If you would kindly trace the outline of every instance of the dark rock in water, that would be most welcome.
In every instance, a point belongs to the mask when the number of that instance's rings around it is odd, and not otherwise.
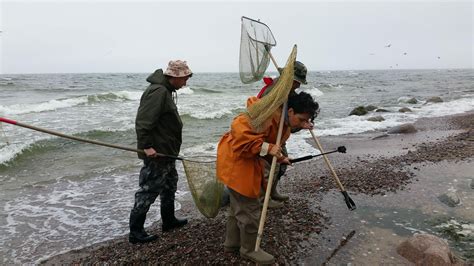
[[[381,116],[373,116],[375,117],[371,117],[366,120],[370,121],[375,122],[380,122],[386,120]]]
[[[408,99],[406,102],[407,103],[411,104],[415,104],[418,103],[417,99],[413,97],[413,98]]]
[[[411,109],[407,107],[402,107],[404,108],[401,108],[400,107],[399,112],[405,113],[406,112],[412,112],[412,110]]]
[[[469,185],[471,189],[474,189],[474,179],[471,179],[470,181],[470,185]]]
[[[389,111],[385,109],[380,108],[375,111],[376,112],[389,112]]]
[[[427,103],[430,102],[436,103],[443,102],[443,100],[438,96],[433,96],[435,97],[432,97],[426,100],[428,101],[426,101]]]
[[[364,108],[368,111],[372,111],[376,109],[377,109],[377,107],[373,105],[369,105]]]
[[[354,115],[361,116],[367,114],[368,112],[364,106],[359,106],[355,108],[350,112],[349,116],[350,115]]]
[[[408,124],[403,124],[389,129],[388,133],[391,134],[400,134],[413,133],[417,132],[417,130],[413,124],[407,123]]]
[[[455,192],[450,191],[438,197],[439,200],[443,203],[450,207],[455,207],[460,204],[460,200],[458,196]]]
[[[397,248],[397,252],[411,262],[417,265],[453,265],[459,263],[455,257],[452,253],[448,245],[444,240],[433,235],[427,234],[415,234],[414,236],[406,240],[400,244]]]

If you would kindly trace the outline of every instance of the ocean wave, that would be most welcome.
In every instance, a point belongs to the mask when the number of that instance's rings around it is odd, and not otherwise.
[[[236,115],[245,110],[242,108],[226,108],[218,110],[211,110],[195,109],[191,109],[191,108],[188,110],[183,110],[179,113],[181,113],[181,117],[186,118],[198,119],[203,120],[220,119],[227,118]]]
[[[194,88],[193,90],[202,92],[207,93],[222,93],[222,91],[215,90],[204,88]]]
[[[384,109],[393,111],[386,113],[371,113],[371,115],[361,116],[351,116],[333,119],[326,121],[321,121],[319,125],[316,119],[316,126],[320,135],[337,135],[354,134],[378,130],[382,130],[405,123],[414,123],[417,119],[425,117],[437,117],[462,113],[474,110],[474,98],[462,98],[451,101],[438,103],[428,103],[412,109],[412,112],[406,113],[401,113],[396,111],[403,106],[393,107],[381,107]],[[381,115],[386,120],[381,122],[375,122],[367,121],[368,117],[377,115]]]
[[[88,103],[93,103],[111,101],[133,101],[140,100],[141,96],[143,92],[139,91],[120,91],[116,92],[111,92],[93,95],[88,96]]]
[[[310,88],[312,89],[304,89],[303,91],[307,93],[308,93],[315,98],[321,97],[321,96],[325,94],[317,88],[315,87]]]
[[[0,166],[5,166],[7,167],[16,160],[20,159],[26,156],[41,154],[54,148],[62,148],[64,139],[47,135],[43,135],[43,137],[30,141],[6,145],[0,148]],[[133,133],[133,124],[128,127],[124,127],[119,130],[94,129],[89,131],[76,133],[71,135],[78,137],[91,140],[97,140],[101,141],[101,139],[112,140],[119,138],[124,139],[130,139],[133,143],[127,146],[131,148],[135,148],[135,137]],[[114,141],[104,141],[109,143]]]
[[[182,88],[177,90],[177,94],[180,95],[187,95],[192,94],[195,92],[189,87],[184,87]]]
[[[8,106],[4,106],[0,105],[0,114],[17,114],[36,113],[40,112],[57,110],[58,109],[71,107],[87,103],[88,101],[87,97],[75,97],[77,98],[60,99],[56,99],[45,102],[34,104],[16,104]]]
[[[8,115],[17,114],[37,113],[41,112],[58,110],[59,109],[72,107],[80,105],[90,104],[94,104],[102,102],[111,102],[136,101],[140,99],[142,92],[134,91],[120,91],[116,92],[111,92],[85,96],[76,96],[71,98],[57,99],[50,100],[50,101],[32,104],[16,104],[5,106],[0,105],[0,114],[10,114]]]
[[[320,89],[340,89],[344,87],[344,85],[342,84],[335,84],[327,83],[324,83],[320,84],[315,88]]]
[[[33,142],[28,142],[30,143],[13,144],[7,145],[1,148],[0,149],[0,167],[4,166],[8,166],[7,164],[14,160],[17,156],[21,154],[25,151],[31,146]]]

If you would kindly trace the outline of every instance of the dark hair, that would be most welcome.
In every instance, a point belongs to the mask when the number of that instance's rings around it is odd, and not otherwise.
[[[288,108],[292,108],[293,109],[295,113],[306,113],[310,115],[311,119],[312,122],[316,116],[317,116],[319,108],[319,104],[315,101],[314,100],[310,94],[303,92],[299,92],[301,93],[297,93],[291,94],[288,98]]]

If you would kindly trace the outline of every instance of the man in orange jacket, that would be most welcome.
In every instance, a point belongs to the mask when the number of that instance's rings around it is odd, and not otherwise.
[[[286,172],[287,165],[283,164],[277,164],[275,170],[276,175],[273,181],[271,190],[270,199],[268,206],[270,208],[280,208],[284,206],[283,202],[289,201],[289,196],[284,194],[279,193],[277,187],[279,182],[281,178]],[[300,61],[296,61],[294,67],[294,78],[291,90],[290,91],[290,95],[295,94],[297,89],[299,88],[301,84],[307,84],[306,75],[307,77],[307,69],[305,65]],[[261,98],[269,94],[279,78],[264,77],[263,80],[265,85],[260,91],[257,97]],[[313,129],[313,124],[309,122],[301,128],[290,131],[294,133],[302,129]],[[267,179],[270,171],[271,163],[267,162],[265,165],[265,178]],[[286,157],[288,154],[285,143],[282,141],[282,152]]]
[[[231,125],[231,130],[222,137],[218,145],[217,156],[217,177],[228,187],[230,196],[230,206],[226,229],[226,239],[224,245],[225,250],[229,252],[239,251],[241,256],[260,264],[274,263],[274,257],[261,249],[254,251],[258,228],[261,204],[258,199],[261,192],[262,183],[264,179],[264,156],[270,155],[278,157],[278,163],[289,164],[289,159],[283,155],[280,144],[276,143],[281,112],[279,108],[267,122],[262,132],[257,132],[252,128],[249,117],[242,113],[234,119]],[[288,104],[281,143],[287,140],[292,130],[300,129],[313,119],[318,109],[318,105],[309,94],[302,92],[298,94],[289,95]],[[248,106],[259,100],[256,96],[248,99]]]

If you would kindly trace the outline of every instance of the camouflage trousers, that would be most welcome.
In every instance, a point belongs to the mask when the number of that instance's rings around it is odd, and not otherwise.
[[[140,171],[139,180],[139,189],[135,194],[135,202],[132,210],[132,214],[143,215],[147,213],[150,207],[155,201],[158,195],[160,196],[161,206],[174,206],[175,194],[177,190],[178,174],[176,169],[175,160],[165,159],[167,158],[153,159],[146,158],[144,161],[144,165]]]

